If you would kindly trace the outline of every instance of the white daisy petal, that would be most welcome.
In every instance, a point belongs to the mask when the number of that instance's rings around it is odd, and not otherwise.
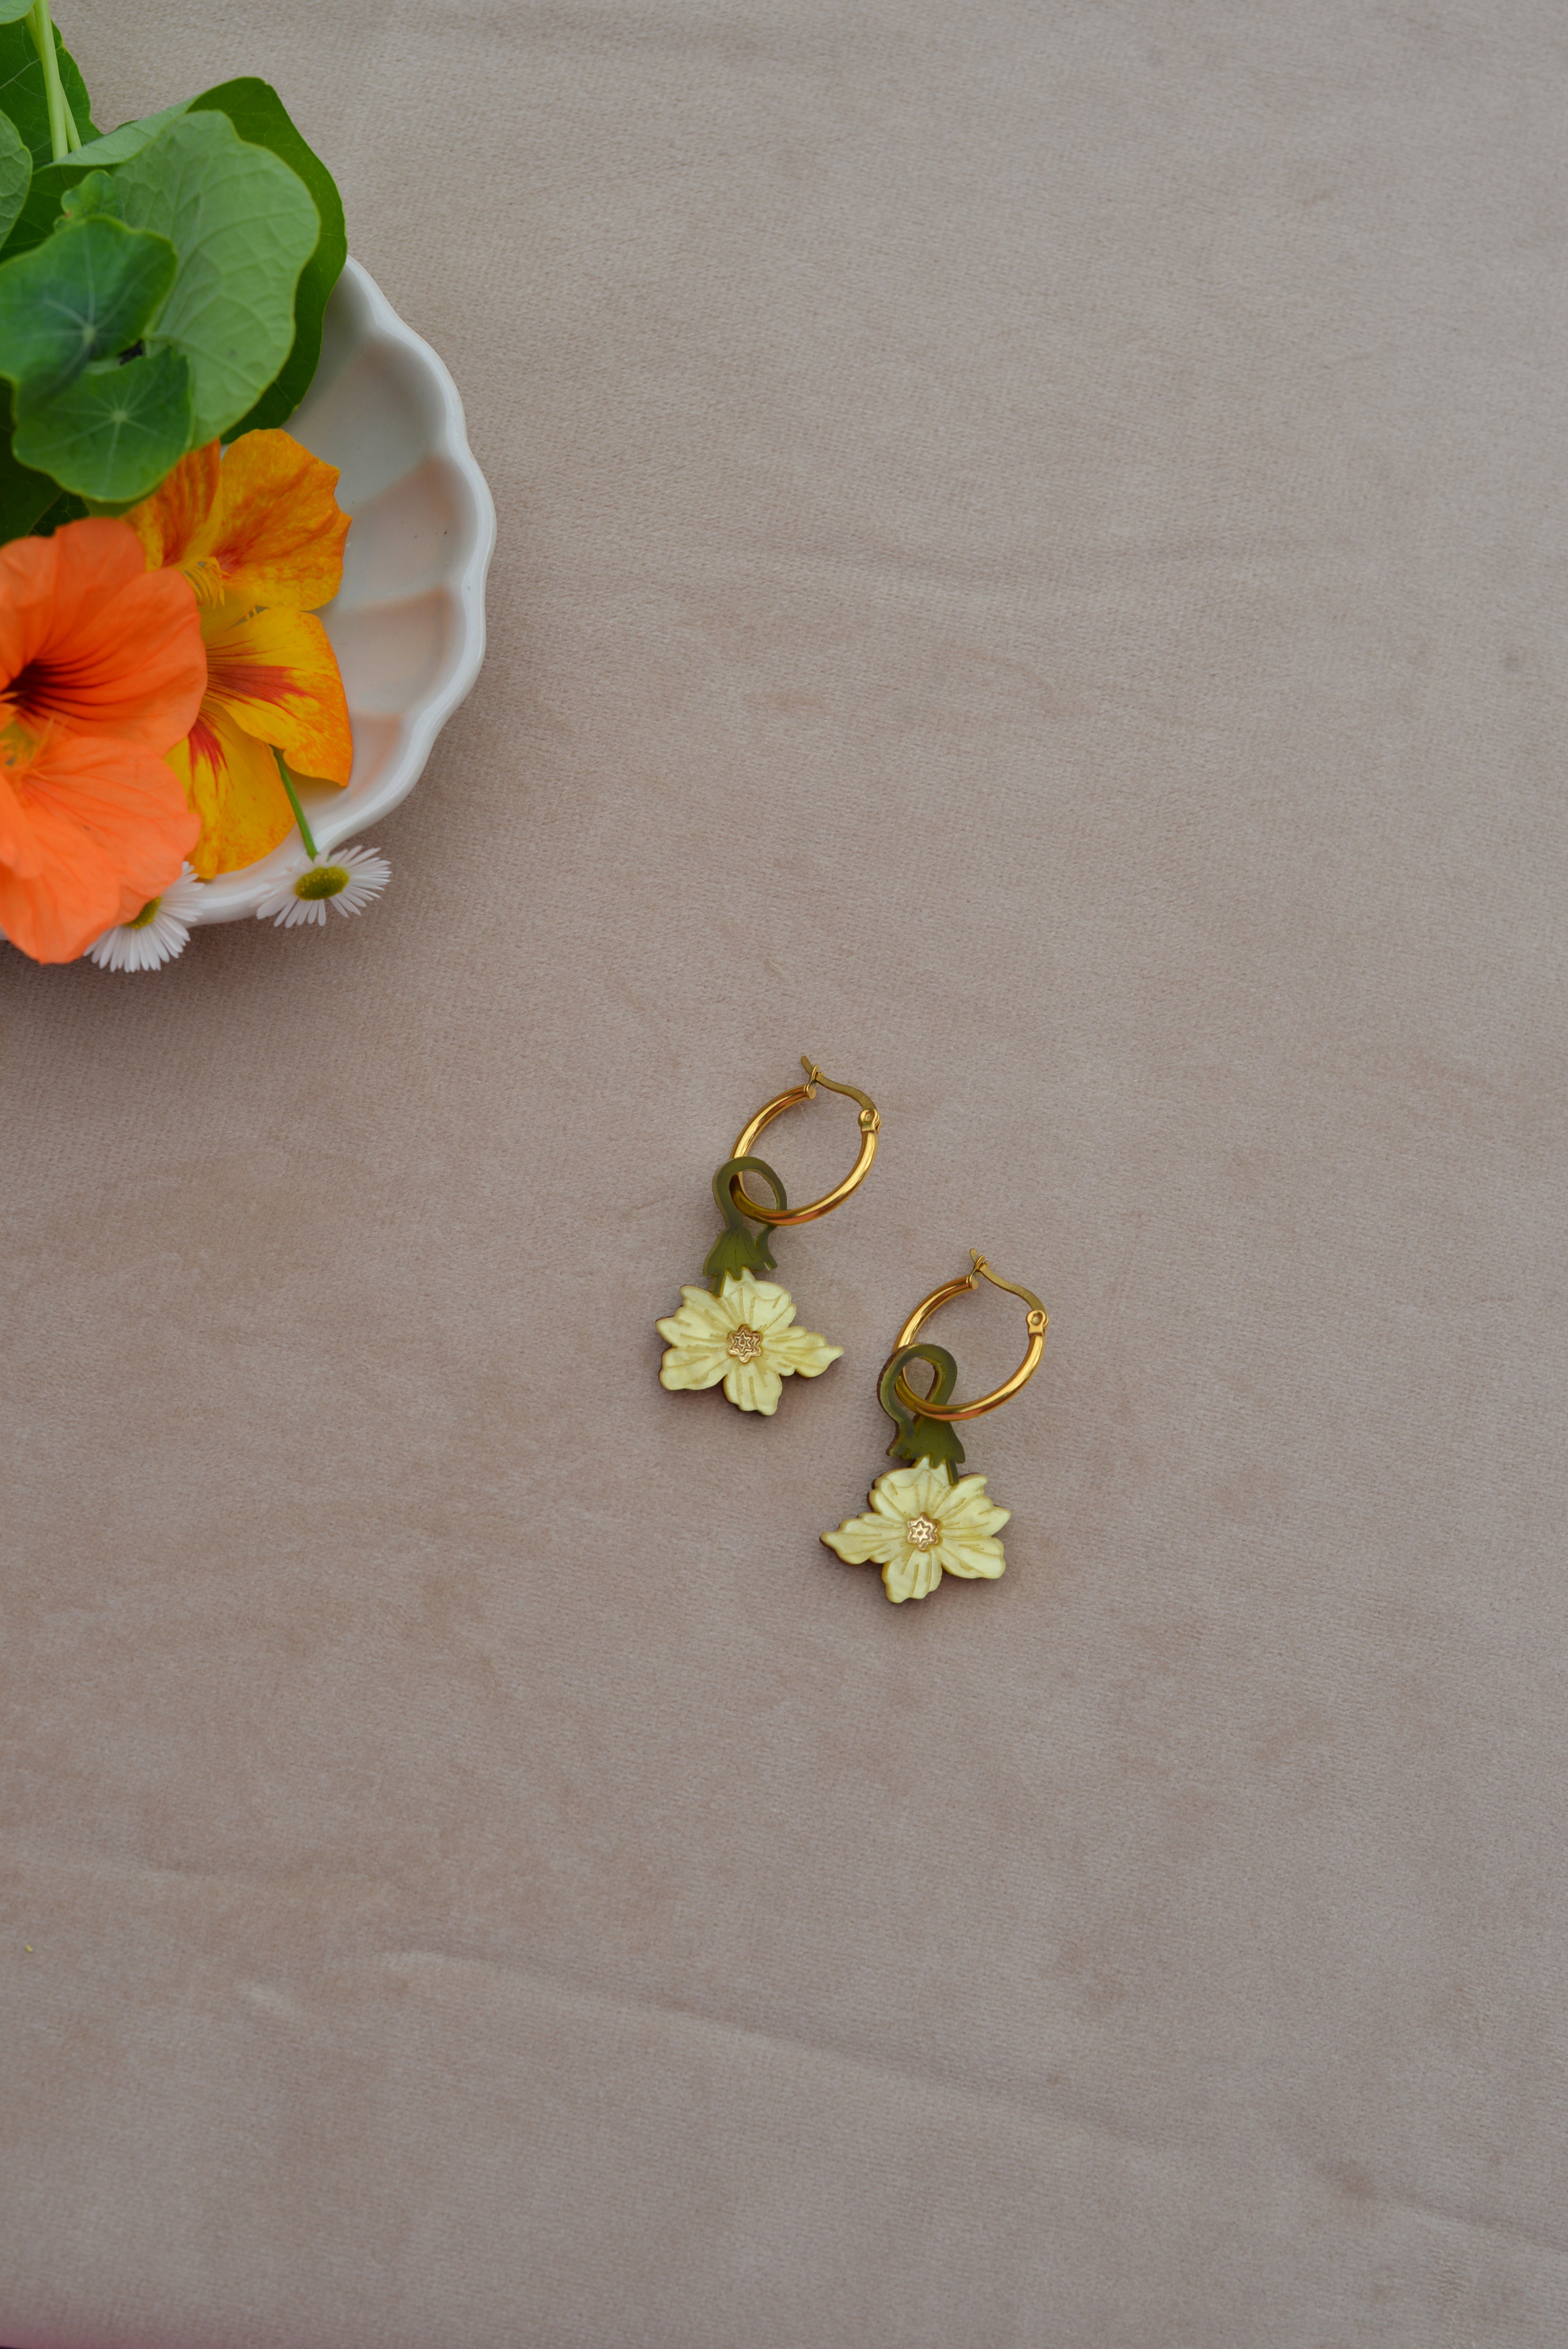
[[[257,906],[257,919],[272,919],[277,926],[293,926],[309,923],[325,927],[327,905],[345,916],[359,913],[379,895],[390,879],[391,866],[377,851],[357,845],[317,854],[315,857],[297,853]]]
[[[181,955],[190,938],[189,919],[200,903],[202,885],[186,863],[180,876],[159,896],[151,900],[132,921],[109,927],[87,950],[88,957],[100,968],[119,973],[155,969]]]

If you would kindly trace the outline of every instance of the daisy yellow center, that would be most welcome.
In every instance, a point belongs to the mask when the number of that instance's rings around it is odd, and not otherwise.
[[[133,930],[139,930],[150,926],[156,918],[161,903],[161,895],[150,898],[126,926]]]
[[[311,868],[294,883],[294,892],[299,899],[310,901],[331,898],[341,893],[348,885],[350,878],[349,871],[339,865],[324,865]]]
[[[744,1364],[756,1361],[762,1351],[762,1340],[760,1334],[748,1326],[742,1324],[731,1331],[727,1340],[727,1350],[731,1357]]]
[[[928,1550],[936,1545],[940,1538],[940,1526],[930,1517],[922,1513],[907,1522],[907,1537],[913,1546],[923,1551]]]

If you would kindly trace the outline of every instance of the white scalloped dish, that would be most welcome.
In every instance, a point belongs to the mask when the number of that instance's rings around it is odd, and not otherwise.
[[[353,729],[355,762],[346,787],[314,787],[300,795],[318,848],[325,852],[365,833],[407,796],[422,772],[438,733],[478,678],[484,652],[484,585],[495,539],[494,503],[468,444],[460,399],[439,357],[398,317],[366,272],[350,258],[327,306],[321,364],[308,393],[286,429],[314,453],[340,469],[338,501],[352,518],[340,594],[320,613],[341,667]],[[191,923],[209,923],[249,916],[300,846],[293,831],[275,852],[207,884]]]

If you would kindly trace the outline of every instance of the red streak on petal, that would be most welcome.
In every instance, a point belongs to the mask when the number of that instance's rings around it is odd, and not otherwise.
[[[253,663],[232,657],[209,661],[209,691],[221,699],[242,698],[280,704],[300,696],[300,687],[292,671],[274,664]]]
[[[208,724],[202,715],[199,714],[191,730],[188,739],[189,752],[193,764],[203,760],[216,772],[222,772],[226,764],[221,739]]]

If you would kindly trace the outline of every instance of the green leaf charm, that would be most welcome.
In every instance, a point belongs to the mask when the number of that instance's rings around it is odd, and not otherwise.
[[[22,463],[45,471],[65,489],[100,504],[128,505],[150,493],[190,446],[192,408],[190,365],[182,353],[164,347],[122,365],[115,362],[93,366],[18,424],[12,446]]]
[[[727,1226],[704,1260],[703,1270],[715,1296],[722,1296],[726,1276],[738,1277],[744,1270],[763,1275],[776,1267],[767,1226],[753,1233],[733,1198],[732,1187],[737,1176],[748,1172],[759,1173],[773,1191],[777,1208],[787,1207],[786,1190],[774,1171],[758,1157],[747,1156],[727,1161],[715,1174],[712,1186],[716,1201],[725,1217]]]
[[[887,1454],[915,1466],[922,1458],[930,1460],[934,1466],[945,1467],[950,1485],[958,1483],[958,1469],[966,1455],[954,1424],[908,1413],[896,1395],[896,1383],[906,1364],[917,1359],[928,1362],[936,1373],[925,1401],[943,1408],[950,1402],[956,1381],[956,1363],[950,1351],[936,1345],[915,1343],[899,1350],[882,1371],[877,1392],[882,1408],[894,1421],[898,1430]]]
[[[294,289],[320,239],[321,222],[300,177],[272,152],[241,140],[223,113],[207,112],[180,116],[116,172],[127,222],[170,239],[179,257],[179,273],[148,347],[173,347],[191,361],[193,446],[227,436],[282,367],[294,338]]]
[[[32,177],[32,158],[27,147],[9,118],[0,114],[0,245],[8,235],[24,203]]]
[[[189,112],[217,111],[226,116],[241,138],[273,152],[300,177],[314,202],[321,223],[317,243],[299,279],[294,296],[294,340],[282,369],[251,410],[232,429],[232,436],[284,424],[306,392],[319,363],[325,307],[344,267],[347,248],[342,200],[331,174],[295,128],[276,91],[263,80],[247,76],[215,87],[191,101]]]
[[[27,416],[71,384],[93,361],[115,356],[135,342],[160,308],[176,277],[176,254],[169,240],[102,215],[69,224],[44,244],[0,265],[0,372],[15,386],[17,415]]]

